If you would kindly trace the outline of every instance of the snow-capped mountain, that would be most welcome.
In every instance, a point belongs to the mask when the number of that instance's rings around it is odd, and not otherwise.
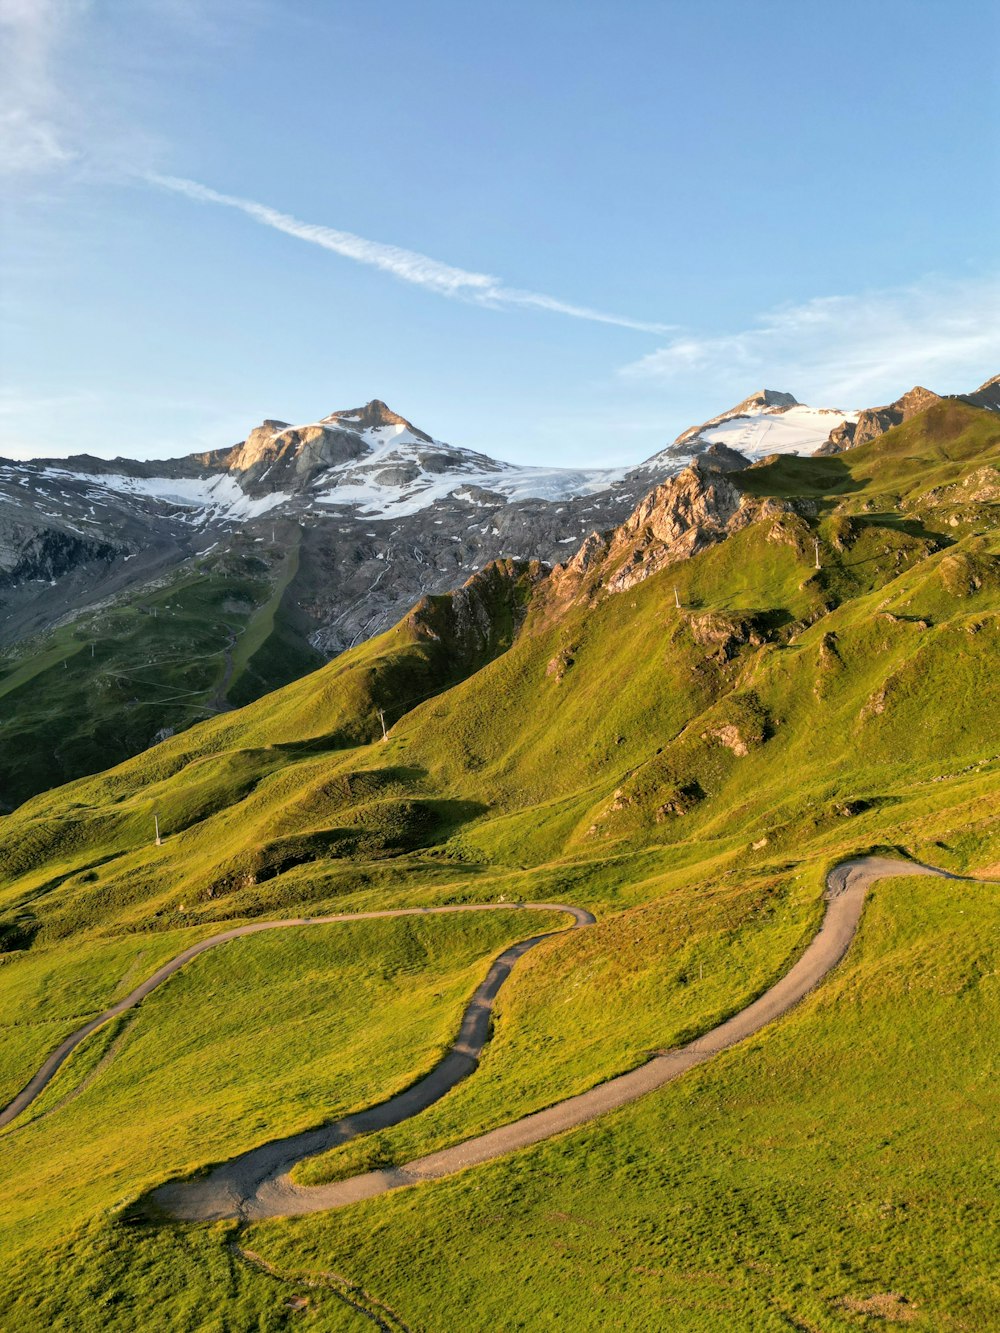
[[[330,655],[392,623],[423,594],[452,589],[491,560],[509,556],[559,563],[587,534],[620,524],[642,496],[712,445],[752,461],[776,453],[836,452],[872,438],[933,394],[917,389],[887,408],[852,411],[804,406],[788,393],[761,389],[730,409],[681,433],[673,443],[631,469],[574,469],[517,465],[435,439],[379,400],[302,425],[267,419],[233,447],[156,462],[88,457],[17,462],[0,459],[0,648],[103,601],[123,598],[195,558],[203,568],[228,560],[235,549],[252,550],[257,564],[273,568],[295,549],[294,605],[301,632],[319,650]],[[967,400],[991,408],[998,399],[995,377]]]
[[[647,475],[626,480],[624,469],[587,470],[520,466],[439,441],[375,399],[361,408],[337,412],[305,426],[266,420],[233,447],[156,462],[87,456],[18,462],[0,460],[0,644],[21,638],[102,599],[115,596],[194,557],[218,562],[240,542],[258,547],[258,559],[276,559],[289,541],[299,554],[297,589],[309,640],[330,654],[396,620],[422,593],[448,590],[493,559],[508,556],[556,561],[588,531],[617,524],[650,483]]]
[[[830,408],[814,408],[802,404],[790,393],[764,389],[749,396],[733,408],[681,433],[672,444],[643,463],[640,468],[653,473],[683,465],[712,444],[723,444],[753,461],[774,454],[811,454],[823,445],[837,428],[857,421],[859,412]]]
[[[422,596],[456,589],[495,559],[512,558],[574,568],[632,514],[643,516],[642,499],[698,457],[699,463],[676,480],[681,502],[700,492],[699,474],[721,474],[776,452],[836,452],[864,444],[938,397],[919,388],[886,407],[853,412],[808,408],[786,393],[764,390],[694,428],[632,470],[523,467],[437,440],[377,401],[300,426],[268,419],[231,447],[155,462],[85,456],[17,462],[0,459],[0,672],[6,679],[45,673],[50,701],[72,680],[78,700],[92,692],[117,701],[108,714],[119,753],[131,753],[197,718],[256,697],[399,621]],[[966,399],[994,411],[1000,399],[995,378]],[[62,753],[68,777],[87,770]],[[154,684],[161,664],[170,683],[165,694]]]
[[[333,414],[303,427],[268,419],[233,448],[157,463],[106,462],[85,456],[2,467],[0,479],[10,475],[11,466],[20,466],[29,477],[51,479],[65,491],[70,486],[82,487],[91,501],[99,502],[108,491],[133,502],[153,501],[188,512],[189,521],[199,526],[218,521],[245,521],[273,511],[321,513],[349,508],[369,518],[406,518],[454,495],[479,508],[523,500],[561,501],[605,491],[623,480],[627,469],[585,470],[519,466],[434,439],[376,399],[363,408]]]

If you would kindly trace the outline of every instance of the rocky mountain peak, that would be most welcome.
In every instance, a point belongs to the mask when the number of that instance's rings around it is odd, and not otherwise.
[[[680,433],[671,445],[652,456],[634,470],[634,474],[676,469],[714,445],[726,446],[753,460],[774,453],[810,453],[826,440],[832,428],[849,419],[853,420],[854,414],[831,408],[813,408],[801,403],[790,393],[764,388],[749,395],[730,409]]]
[[[896,400],[892,407],[901,411],[905,420],[919,412],[924,410],[940,400],[940,395],[921,386],[917,385]]]
[[[361,457],[381,441],[378,435],[372,437],[371,432],[385,432],[388,439],[394,434],[407,437],[411,443],[433,444],[432,438],[379,400],[375,399],[358,408],[334,412],[314,423],[299,426],[277,419],[266,419],[249,433],[246,439],[232,448],[204,456],[200,461],[239,475],[242,488],[252,492],[267,479],[269,491],[284,488],[296,493],[321,470],[338,466]]]
[[[753,522],[795,511],[791,502],[745,494],[730,476],[748,465],[748,460],[733,449],[715,444],[709,447],[678,473],[653,489],[637,503],[629,517],[612,533],[591,533],[570,561],[554,570],[552,581],[553,598],[557,605],[576,596],[588,584],[592,594],[624,592],[668,565],[684,560]]]
[[[884,406],[866,409],[859,413],[855,421],[845,420],[835,427],[826,441],[814,453],[818,456],[831,455],[868,443],[893,427],[902,423],[940,401],[940,395],[919,385],[914,387],[892,403]]]
[[[762,413],[801,406],[793,394],[764,388],[754,392],[733,407],[711,418],[697,426],[692,426],[678,435],[672,446],[673,451],[680,451],[687,445],[700,440],[711,428],[720,426],[740,418],[756,416]]]
[[[750,395],[734,408],[730,410],[730,415],[740,415],[754,408],[791,407],[800,405],[797,399],[792,394],[764,388]]]
[[[989,378],[972,393],[960,396],[969,404],[993,411],[1000,411],[1000,373]]]
[[[390,409],[382,400],[373,399],[362,407],[334,412],[323,418],[320,424],[350,431],[359,432],[393,426],[402,428],[423,442],[432,443],[432,437],[413,425],[409,420]]]

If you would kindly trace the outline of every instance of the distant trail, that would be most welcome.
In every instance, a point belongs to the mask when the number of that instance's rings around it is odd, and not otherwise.
[[[779,981],[745,1009],[686,1046],[657,1055],[638,1068],[543,1110],[397,1168],[375,1171],[323,1186],[297,1186],[288,1174],[298,1162],[362,1133],[400,1123],[421,1111],[471,1071],[488,1033],[488,1015],[493,996],[516,958],[540,937],[509,948],[496,962],[466,1012],[458,1042],[433,1071],[409,1089],[376,1106],[313,1130],[264,1144],[217,1167],[197,1179],[166,1184],[150,1196],[154,1206],[175,1219],[189,1221],[240,1218],[246,1221],[330,1210],[487,1162],[574,1128],[637,1099],[740,1042],[791,1009],[828,974],[843,957],[855,935],[869,886],[888,876],[934,875],[961,878],[914,862],[870,856],[843,861],[828,874],[825,913],[821,926],[801,957]],[[576,909],[561,908],[577,915],[577,925],[591,924],[593,917]],[[468,1030],[479,1019],[478,1039]]]
[[[226,930],[192,945],[162,966],[124,998],[87,1022],[64,1040],[49,1056],[21,1091],[0,1113],[0,1128],[10,1125],[48,1085],[68,1056],[83,1040],[109,1020],[133,1008],[177,971],[198,955],[227,941],[259,932],[296,926],[331,924],[376,919],[482,911],[536,910],[564,912],[574,918],[574,928],[593,924],[595,919],[590,913],[576,907],[553,904],[494,903],[379,910],[367,912],[253,922]],[[465,1013],[458,1043],[452,1049],[456,1052],[464,1050],[463,1042],[473,1043],[480,1035],[480,1013],[482,1017],[482,1034],[476,1054],[486,1040],[492,999],[518,957],[549,935],[544,934],[530,938],[505,951],[494,963],[486,980],[475,993]]]
[[[227,699],[227,692],[232,682],[235,667],[234,654],[237,638],[234,632],[228,634],[227,644],[224,650],[224,668],[222,677],[215,690],[209,703],[216,713],[232,711],[233,706]]]

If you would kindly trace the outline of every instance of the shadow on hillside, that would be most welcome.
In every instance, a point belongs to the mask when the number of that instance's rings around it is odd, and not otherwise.
[[[828,496],[840,497],[863,488],[865,483],[855,479],[842,456],[806,457],[795,455],[783,455],[767,463],[758,464],[741,472],[732,474],[740,489],[749,494],[761,496],[822,498]]]
[[[859,529],[863,527],[876,528],[888,528],[917,540],[926,541],[937,547],[942,548],[953,545],[955,539],[939,531],[929,529],[918,519],[891,512],[852,515],[851,520]]]

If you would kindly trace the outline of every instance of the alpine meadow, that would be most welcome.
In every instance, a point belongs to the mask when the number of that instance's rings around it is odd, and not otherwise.
[[[154,0],[136,6],[0,0],[3,302],[0,317],[0,1333],[633,1333],[986,1333],[1000,1328],[1000,294],[996,279],[996,11],[981,2],[800,7],[783,0],[475,7]]]

